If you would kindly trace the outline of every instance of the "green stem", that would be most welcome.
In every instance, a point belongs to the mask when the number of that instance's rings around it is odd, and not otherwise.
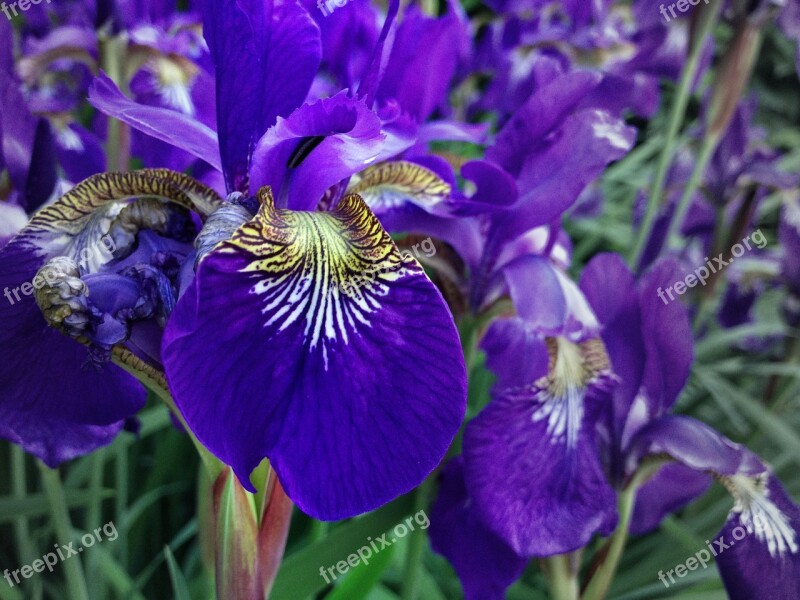
[[[325,538],[327,534],[329,529],[329,525],[327,522],[316,520],[312,521],[309,535],[310,543],[318,542]]]
[[[50,505],[55,533],[60,543],[67,543],[73,539],[73,532],[64,492],[58,470],[51,469],[42,463],[38,463],[41,475],[44,491]],[[63,562],[67,582],[68,596],[71,600],[89,600],[88,592],[81,561],[79,556],[72,556]]]
[[[549,557],[545,560],[547,567],[547,575],[551,593],[553,600],[578,600],[579,596],[579,587],[576,575],[570,564],[572,555],[567,554]]]
[[[106,449],[104,448],[91,455],[88,459],[91,463],[90,488],[90,501],[87,509],[86,520],[90,527],[99,527],[102,522],[102,497],[100,492],[103,485]],[[104,579],[98,576],[98,563],[91,555],[86,561],[85,570],[92,597],[105,597]]]
[[[663,202],[667,175],[676,153],[678,136],[691,95],[691,89],[698,72],[706,39],[712,32],[723,3],[715,2],[701,10],[695,39],[682,73],[669,116],[667,132],[662,151],[657,164],[655,176],[651,188],[645,215],[635,244],[632,251],[630,263],[633,269],[638,267],[647,242],[650,238],[658,211]]]
[[[460,323],[460,336],[468,377],[470,376],[477,356],[478,326],[478,319],[471,314],[464,316]]]
[[[691,202],[695,193],[699,187],[707,166],[711,159],[718,145],[720,137],[713,135],[708,135],[704,140],[699,156],[698,156],[690,179],[686,187],[670,220],[667,234],[664,243],[665,247],[668,247],[672,237],[677,234],[691,205]]]
[[[115,450],[115,492],[114,509],[116,522],[121,526],[124,521],[124,515],[126,514],[129,498],[128,475],[128,461],[127,448],[119,444]],[[123,543],[119,545],[119,551],[120,561],[123,565],[127,564],[127,544]]]
[[[19,446],[11,444],[11,478],[12,494],[15,499],[24,500],[27,495],[27,483],[25,461],[25,453]],[[32,542],[32,538],[27,518],[23,516],[14,518],[14,532],[21,562],[30,563],[37,557]],[[43,593],[41,580],[37,578],[31,582],[34,587],[33,597],[41,598]]]
[[[409,538],[404,575],[401,600],[416,600],[419,586],[419,574],[427,540],[425,530],[415,529]],[[424,511],[428,508],[436,471],[422,483],[416,492],[414,512]]]
[[[127,39],[123,36],[114,37],[109,34],[101,34],[99,46],[100,50],[100,61],[103,69],[107,74],[120,88],[124,93],[127,87],[124,65],[124,57],[127,47]],[[106,146],[107,164],[107,170],[121,172],[128,171],[130,159],[130,132],[127,125],[116,119],[110,118],[108,122],[108,129]]]
[[[627,486],[623,489],[618,498],[618,506],[619,520],[618,525],[610,540],[607,552],[591,578],[582,597],[585,600],[603,600],[606,596],[614,577],[627,541],[637,490],[646,481],[664,464],[660,461],[655,461],[651,464],[642,465]]]

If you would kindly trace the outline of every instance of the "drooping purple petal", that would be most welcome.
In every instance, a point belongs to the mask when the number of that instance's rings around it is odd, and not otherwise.
[[[90,103],[104,113],[119,120],[144,133],[183,150],[200,159],[219,170],[222,170],[217,136],[213,130],[185,114],[160,107],[139,104],[124,96],[113,81],[101,72],[94,82],[89,94]]]
[[[791,499],[775,476],[770,474],[755,481],[742,478],[734,480],[732,486],[736,503],[720,533],[715,539],[721,539],[725,547],[721,550],[715,540],[716,561],[730,600],[760,600],[800,598],[800,509]]]
[[[713,480],[709,474],[689,468],[681,464],[672,463],[664,466],[637,491],[630,531],[632,535],[643,535],[657,528],[666,516],[675,512],[705,492],[710,486]]]
[[[229,191],[245,191],[250,159],[256,143],[278,117],[286,117],[305,100],[321,60],[320,29],[305,9],[294,1],[275,5],[274,0],[203,0],[204,34],[213,57],[216,70],[218,130],[223,169]]]
[[[494,146],[488,149],[486,155],[487,159],[502,167],[516,178],[520,177],[528,154],[538,146],[543,145],[548,136],[580,105],[586,95],[598,85],[601,79],[598,75],[587,72],[575,72],[560,77],[549,83],[535,93],[528,101],[512,118],[499,133]]]
[[[563,123],[554,139],[528,154],[523,165],[517,181],[520,192],[520,198],[515,208],[498,228],[504,235],[509,236],[555,220],[575,202],[588,184],[598,177],[609,163],[624,156],[632,147],[636,137],[635,129],[625,125],[622,120],[604,111],[588,109],[569,116]]]
[[[455,568],[464,590],[465,600],[504,600],[506,588],[522,575],[527,560],[517,554],[480,519],[464,482],[463,458],[456,458],[448,463],[441,475],[439,494],[431,510],[429,533],[433,550],[445,556]]]
[[[52,467],[111,442],[122,426],[124,420],[144,406],[145,390],[132,378],[117,367],[109,364],[100,369],[90,358],[89,350],[48,325],[32,295],[34,278],[45,260],[45,254],[28,235],[23,234],[0,250],[0,287],[5,295],[0,300],[0,390],[0,436],[20,445]]]
[[[523,386],[494,391],[494,398],[484,411],[467,425],[464,440],[464,451],[467,485],[484,521],[519,554],[525,556],[548,556],[565,553],[585,545],[594,533],[608,531],[616,522],[615,495],[605,476],[596,443],[595,424],[608,399],[609,375],[599,363],[605,362],[595,340],[578,345],[561,338],[548,338],[551,372]],[[508,353],[520,353],[520,343],[508,347]],[[511,356],[501,351],[495,361],[509,360]],[[531,350],[535,352],[540,343],[531,339]]]
[[[415,261],[403,257],[358,196],[347,196],[332,213],[308,213],[276,209],[267,190],[262,190],[260,214],[200,262],[195,281],[180,301],[168,325],[163,351],[170,387],[190,427],[207,448],[235,470],[242,483],[250,489],[249,473],[268,456],[289,496],[307,513],[321,519],[340,519],[368,511],[413,488],[439,463],[458,429],[466,407],[465,368],[454,324],[441,296]],[[207,340],[214,340],[221,352],[208,352]],[[417,360],[420,356],[437,356],[437,362]]]
[[[688,467],[701,472],[711,472],[719,475],[730,476],[737,474],[754,476],[763,473],[766,469],[759,458],[743,446],[732,442],[707,425],[690,417],[674,415],[666,415],[646,425],[634,436],[629,447],[627,459],[629,473],[637,469],[644,457],[665,455]]]
[[[391,161],[376,165],[361,172],[351,183],[349,191],[360,195],[374,213],[378,216],[390,210],[410,204],[432,213],[442,206],[450,197],[453,185],[444,180],[434,171],[419,164],[406,161]],[[436,162],[429,159],[429,163]]]

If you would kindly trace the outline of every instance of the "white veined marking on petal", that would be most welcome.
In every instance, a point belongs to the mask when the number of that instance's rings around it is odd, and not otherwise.
[[[80,137],[74,130],[69,127],[64,127],[58,131],[57,136],[63,148],[65,149],[79,152],[84,150],[84,145]]]
[[[615,147],[622,150],[626,150],[630,148],[630,143],[622,134],[621,128],[609,122],[600,122],[592,124],[592,128],[595,136],[606,139]]]
[[[310,233],[308,240],[296,242],[305,245],[287,271],[266,279],[260,274],[255,275],[258,279],[251,291],[266,298],[261,313],[268,316],[265,326],[278,326],[281,332],[305,317],[304,341],[311,350],[321,346],[324,365],[328,368],[328,345],[339,339],[346,345],[351,341],[347,330],[355,331],[358,326],[372,327],[367,315],[382,309],[380,299],[391,291],[388,283],[404,277],[412,271],[398,263],[393,270],[385,267],[348,277],[360,281],[355,285],[348,280],[351,292],[344,292],[344,280],[347,269],[350,249],[344,246],[341,232],[333,230],[330,224],[310,216],[297,214],[298,226],[305,226]]]
[[[538,396],[542,401],[542,405],[531,415],[534,421],[548,420],[547,431],[552,443],[560,443],[566,441],[568,448],[575,448],[578,442],[584,411],[584,401],[586,389],[593,376],[590,372],[593,367],[588,365],[582,347],[562,337],[551,339],[548,349],[551,355],[551,363],[548,376],[539,382],[540,390]]]
[[[787,551],[795,555],[800,549],[798,545],[796,532],[792,527],[787,516],[769,498],[769,490],[766,486],[766,481],[764,477],[756,479],[742,475],[735,475],[730,478],[736,500],[736,505],[733,510],[740,513],[740,519],[747,532],[755,535],[760,542],[765,543],[770,554],[773,558],[784,555]]]
[[[551,396],[548,391],[543,392],[544,402],[532,415],[533,421],[537,422],[547,418],[547,433],[551,439],[551,443],[558,443],[566,441],[568,448],[575,448],[577,444],[583,416],[583,391],[574,386],[569,386],[566,390],[564,396],[558,397]]]

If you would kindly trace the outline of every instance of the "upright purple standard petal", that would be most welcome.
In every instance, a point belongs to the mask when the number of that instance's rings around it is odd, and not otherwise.
[[[681,280],[683,276],[675,260],[666,260],[658,263],[642,277],[639,287],[639,303],[641,307],[642,325],[647,358],[642,383],[644,393],[648,401],[650,412],[653,416],[662,414],[671,408],[688,379],[694,355],[691,324],[687,310],[680,302],[665,303],[661,298],[664,289]]]
[[[223,169],[229,191],[246,189],[249,161],[256,142],[280,115],[285,117],[304,101],[320,63],[322,53],[319,28],[305,9],[293,1],[275,5],[274,0],[205,0],[203,4],[204,32],[216,66],[218,130]]]
[[[178,406],[202,443],[232,468],[250,490],[249,473],[267,456],[290,497],[304,512],[321,519],[343,519],[372,509],[417,486],[443,457],[461,423],[466,403],[465,365],[454,323],[441,296],[416,262],[402,255],[359,196],[347,196],[333,212],[296,212],[275,208],[268,188],[261,191],[259,215],[201,261],[195,280],[179,303],[167,327],[163,352],[168,378]]]
[[[350,98],[343,93],[314,103],[301,106],[285,119],[281,118],[258,142],[254,152],[251,171],[251,186],[271,185],[276,191],[277,205],[298,210],[313,210],[328,188],[362,170],[377,160],[383,147],[385,137],[381,132],[381,121],[362,101]]]
[[[135,129],[182,150],[206,162],[218,170],[223,170],[220,160],[217,136],[212,129],[188,115],[162,107],[140,104],[126,97],[109,77],[101,72],[94,81],[89,93],[90,103],[104,113],[129,125]]]
[[[467,33],[465,26],[451,7],[447,15],[440,18],[432,18],[422,13],[416,6],[411,5],[397,30],[397,34],[378,94],[379,101],[397,100],[405,112],[410,114],[419,122],[423,122],[439,107],[445,103],[449,87],[464,49]]]
[[[465,600],[504,600],[506,588],[522,575],[527,560],[517,554],[480,519],[465,484],[464,477],[463,458],[458,458],[448,463],[441,476],[439,494],[431,512],[429,533],[433,550],[445,556],[451,563],[456,571],[464,589]]]

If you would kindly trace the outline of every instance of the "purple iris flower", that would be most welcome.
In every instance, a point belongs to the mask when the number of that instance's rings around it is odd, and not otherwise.
[[[720,534],[731,540],[731,531],[740,525],[747,531],[747,541],[717,557],[721,575],[731,597],[793,597],[800,592],[799,512],[770,470],[758,457],[697,420],[669,413],[688,376],[692,360],[691,329],[685,310],[678,302],[664,305],[657,292],[679,275],[674,263],[667,261],[657,264],[636,283],[620,258],[613,255],[599,255],[586,267],[580,284],[604,326],[602,336],[620,384],[613,392],[611,419],[607,428],[607,449],[602,452],[611,457],[608,470],[617,487],[627,481],[640,469],[648,469],[648,462],[668,456],[668,462],[638,491],[631,530],[639,534],[655,528],[666,515],[702,493],[714,478],[727,488],[736,501]],[[630,322],[640,323],[641,330],[631,331]]]
[[[685,309],[678,303],[664,304],[657,293],[678,275],[674,261],[659,262],[637,282],[618,256],[601,254],[585,268],[580,287],[599,325],[581,336],[545,334],[521,318],[495,321],[482,342],[489,368],[497,377],[491,403],[465,428],[463,468],[459,461],[446,472],[430,531],[435,548],[450,558],[462,580],[467,598],[500,597],[528,558],[562,554],[585,546],[593,534],[608,535],[617,521],[615,490],[623,490],[641,469],[655,471],[638,491],[631,529],[635,534],[650,531],[667,515],[703,493],[715,478],[731,492],[735,503],[720,534],[728,540],[747,538],[747,542],[717,557],[721,574],[731,597],[795,597],[800,591],[800,509],[793,504],[767,465],[750,452],[695,419],[668,414],[687,379],[693,358],[691,330]],[[455,544],[436,525],[436,518],[456,519],[467,528]],[[478,539],[497,548],[496,558],[473,549]],[[466,567],[478,556],[484,577],[479,581]]]
[[[200,257],[195,278],[169,318],[162,353],[171,391],[190,429],[211,452],[233,467],[243,485],[252,490],[248,475],[265,458],[269,459],[290,498],[309,515],[324,519],[339,519],[368,511],[415,487],[438,465],[459,427],[465,408],[465,369],[457,333],[444,299],[415,260],[402,255],[362,199],[337,186],[368,166],[391,157],[413,144],[416,125],[389,109],[373,110],[372,102],[380,82],[384,35],[379,42],[358,94],[343,93],[305,103],[321,61],[320,30],[306,10],[296,4],[206,2],[203,7],[205,36],[214,61],[216,84],[216,132],[188,115],[131,102],[106,78],[99,78],[92,92],[92,103],[135,127],[186,150],[223,171],[230,201],[207,224],[199,239]],[[437,355],[436,367],[420,357]],[[320,205],[331,210],[311,212]]]
[[[464,458],[450,465],[443,475],[440,495],[432,513],[431,537],[434,549],[448,557],[458,572],[467,599],[500,599],[531,557],[561,554],[585,545],[594,533],[610,534],[617,521],[615,493],[598,450],[601,432],[597,424],[608,420],[610,393],[617,381],[599,334],[599,324],[582,293],[563,275],[562,294],[554,294],[547,278],[555,268],[545,269],[538,259],[538,269],[527,269],[525,280],[517,273],[515,283],[527,282],[525,295],[512,285],[512,298],[526,318],[497,319],[489,328],[480,344],[487,357],[487,367],[497,376],[489,405],[467,425],[463,443]],[[531,315],[526,298],[534,288],[541,291],[534,303],[547,305]],[[480,561],[480,578],[469,569]],[[446,527],[453,520],[458,526]]]
[[[445,267],[440,274],[453,282],[471,311],[477,314],[510,291],[520,302],[527,318],[557,328],[563,319],[565,290],[574,285],[561,272],[569,266],[569,244],[558,225],[562,215],[610,162],[623,156],[634,144],[635,130],[613,115],[592,105],[587,99],[597,88],[602,78],[597,74],[582,72],[556,76],[528,99],[499,132],[493,145],[486,150],[486,159],[463,164],[460,175],[475,188],[469,196],[455,193],[443,196],[431,193],[398,197],[397,190],[389,186],[358,184],[357,188],[384,224],[392,231],[406,231],[427,234],[449,243],[458,253],[463,266],[432,264]],[[412,161],[430,173],[435,172],[455,190],[455,178],[448,166],[429,157],[424,159],[411,157]],[[554,304],[535,301],[526,291],[533,280],[547,286],[544,296],[562,298]],[[380,182],[380,167],[376,167],[376,180]]]
[[[616,114],[628,109],[641,116],[650,116],[657,110],[659,101],[659,81],[664,78],[675,79],[680,71],[687,46],[688,33],[686,28],[666,25],[652,9],[652,3],[640,2],[624,7],[608,2],[557,2],[537,0],[533,2],[494,2],[490,5],[503,15],[487,26],[480,41],[475,69],[493,77],[489,89],[476,101],[474,109],[505,114],[515,111],[546,74],[554,68],[561,71],[584,70],[602,73],[604,80],[595,100],[604,108]]]

